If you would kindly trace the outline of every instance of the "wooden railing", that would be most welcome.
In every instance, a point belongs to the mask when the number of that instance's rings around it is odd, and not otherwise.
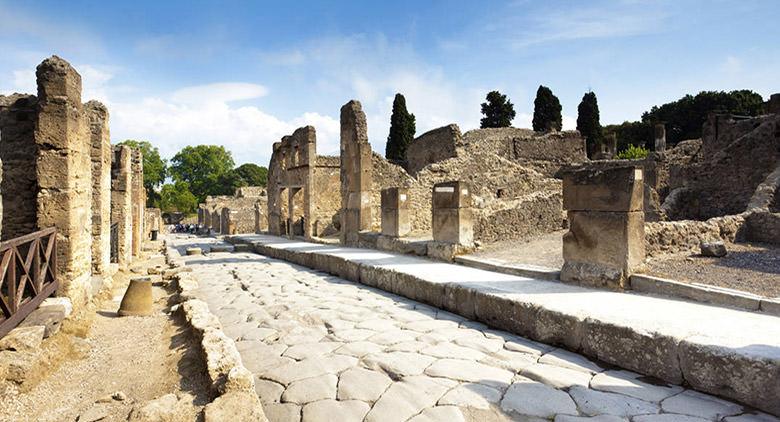
[[[0,243],[0,337],[4,336],[15,327],[47,297],[51,295],[58,287],[58,281],[56,277],[56,228],[49,228]]]

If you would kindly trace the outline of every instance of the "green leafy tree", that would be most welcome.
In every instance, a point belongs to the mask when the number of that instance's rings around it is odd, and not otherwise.
[[[160,206],[161,210],[166,212],[177,211],[188,214],[194,212],[198,204],[198,200],[191,191],[188,182],[178,181],[173,184],[164,184],[160,191]]]
[[[586,139],[586,144],[589,157],[595,152],[602,141],[602,127],[600,123],[600,118],[597,100],[595,93],[587,91],[584,95],[578,107],[577,129]]]
[[[648,156],[649,152],[646,148],[640,146],[630,145],[627,149],[620,151],[617,155],[617,159],[643,159]]]
[[[170,173],[175,182],[187,182],[191,191],[199,202],[203,202],[208,195],[215,195],[232,194],[235,186],[225,184],[232,183],[234,162],[231,153],[221,146],[211,145],[186,146],[171,159]]]
[[[486,97],[486,102],[481,104],[481,111],[484,116],[481,120],[481,128],[494,128],[507,127],[511,126],[511,122],[516,115],[513,104],[508,99],[506,95],[502,94],[498,91],[490,91]]]
[[[630,122],[626,121],[618,125],[608,125],[603,127],[603,136],[606,137],[614,133],[617,139],[617,148],[619,152],[626,149],[631,145],[645,147],[651,143],[654,135],[652,125],[639,121]]]
[[[406,150],[413,140],[416,130],[416,120],[414,114],[409,113],[407,110],[405,97],[401,94],[397,93],[394,99],[391,118],[391,123],[386,145],[386,158],[390,160],[406,161]]]
[[[674,145],[683,140],[700,138],[702,126],[709,112],[729,113],[750,116],[760,115],[764,109],[764,102],[762,96],[750,90],[736,90],[731,92],[719,91],[702,91],[694,96],[687,95],[675,101],[658,106],[653,107],[642,115],[642,121],[650,126],[659,122],[665,122],[666,128],[667,144]]]
[[[266,186],[268,169],[264,167],[251,163],[246,163],[233,170],[236,176],[238,185],[235,187],[248,186]]]
[[[534,131],[543,132],[548,132],[553,130],[560,131],[562,127],[562,108],[559,100],[548,87],[540,85],[538,89],[534,103],[534,111],[532,123]]]
[[[153,206],[159,202],[160,196],[157,190],[164,181],[167,175],[167,161],[161,158],[158,149],[147,141],[125,140],[117,145],[124,145],[136,149],[140,149],[143,155],[144,185],[147,195],[147,206]]]

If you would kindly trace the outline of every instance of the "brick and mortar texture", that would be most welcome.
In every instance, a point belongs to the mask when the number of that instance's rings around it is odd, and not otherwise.
[[[133,149],[131,155],[131,191],[132,213],[132,257],[140,257],[142,246],[144,229],[143,229],[145,205],[146,201],[143,180],[143,153],[139,150]]]
[[[110,265],[110,237],[111,215],[111,169],[112,153],[108,122],[109,115],[106,106],[96,101],[91,101],[85,104],[86,115],[88,120],[91,146],[92,186],[92,267],[95,274],[105,275]]]
[[[61,285],[58,294],[68,296],[76,306],[85,303],[88,297],[91,263],[91,143],[87,134],[87,126],[81,99],[81,77],[66,61],[54,56],[39,64],[36,72],[38,87],[38,111],[34,139],[38,149],[36,175],[39,187],[37,198],[37,228],[58,227],[57,270]]]
[[[132,258],[132,208],[131,185],[131,153],[132,149],[126,146],[113,146],[112,172],[111,175],[112,179],[111,200],[111,224],[118,223],[118,263],[121,268],[127,268]]]

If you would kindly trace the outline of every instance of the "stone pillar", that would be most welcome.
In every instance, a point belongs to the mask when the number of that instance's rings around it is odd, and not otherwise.
[[[132,258],[132,216],[131,173],[131,148],[124,146],[115,146],[113,149],[112,170],[111,203],[111,223],[118,225],[117,237],[118,251],[117,262],[120,268],[125,269],[127,268]]]
[[[83,106],[81,102],[81,77],[67,62],[54,55],[41,63],[36,72],[38,87],[38,113],[35,128],[35,142],[38,147],[36,174],[40,190],[37,195],[37,205],[38,227],[42,229],[54,226],[58,229],[57,262],[57,275],[61,284],[57,294],[68,296],[77,307],[89,300],[92,259],[91,216],[91,190],[92,186],[91,157],[91,143],[86,131]]]
[[[381,231],[383,235],[394,237],[403,237],[409,234],[411,230],[411,225],[409,219],[408,189],[403,188],[393,187],[381,190]]]
[[[776,93],[771,95],[767,105],[767,112],[770,114],[780,114],[780,93]]]
[[[617,137],[615,133],[611,133],[606,139],[606,153],[609,158],[613,159],[617,157]]]
[[[268,219],[264,212],[267,208],[264,203],[259,202],[254,205],[255,211],[255,233],[262,233],[268,231],[269,227]]]
[[[143,153],[138,149],[132,149],[131,158],[131,184],[132,218],[132,256],[136,257],[140,256],[143,240],[143,228],[145,204],[145,192],[143,182]]]
[[[473,233],[472,212],[471,206],[472,202],[470,185],[465,182],[453,181],[435,184],[433,189],[432,206],[432,225],[434,241],[448,243],[465,245],[469,246],[473,244],[474,237]]]
[[[665,124],[659,123],[654,126],[654,152],[664,152],[666,147],[666,141]]]
[[[340,172],[342,199],[341,208],[341,243],[348,246],[357,246],[359,242],[359,231],[371,229],[371,222],[372,152],[368,140],[366,118],[360,102],[353,100],[341,107],[340,118],[341,129],[340,140]]]
[[[159,208],[146,208],[144,214],[145,218],[144,225],[144,239],[149,240],[151,239],[151,232],[154,231],[160,232],[162,226],[162,222],[161,211]]]
[[[632,165],[614,166],[599,164],[588,164],[565,170],[563,182],[563,206],[567,211],[570,228],[563,238],[563,253],[564,263],[561,273],[561,280],[591,286],[614,288],[626,288],[631,273],[642,265],[645,255],[644,236],[643,187],[643,170]]]
[[[96,101],[91,101],[85,104],[86,116],[88,120],[91,148],[92,185],[92,268],[96,275],[105,275],[110,265],[110,236],[111,214],[111,171],[112,151],[110,143],[108,120],[109,116],[107,108],[102,104]]]

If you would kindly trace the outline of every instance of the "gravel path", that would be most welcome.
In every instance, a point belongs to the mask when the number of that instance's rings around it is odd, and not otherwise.
[[[663,256],[650,261],[648,267],[648,273],[684,282],[705,284],[744,291],[768,297],[780,297],[780,247],[774,245],[738,243],[726,245],[729,252],[725,257],[719,258],[703,257],[686,253]]]
[[[236,340],[245,366],[256,375],[256,387],[270,421],[501,421],[510,420],[563,422],[585,420],[575,416],[603,416],[592,421],[727,421],[744,422],[756,420],[739,405],[672,385],[656,382],[630,372],[604,367],[579,355],[528,340],[398,296],[295,265],[249,253],[213,253],[185,258],[200,286],[199,295],[218,316],[227,335]],[[178,238],[174,241],[180,248],[195,242],[207,243],[211,240]],[[766,421],[779,421],[766,415]]]
[[[504,262],[508,264],[527,264],[557,269],[561,268],[563,264],[562,249],[562,238],[567,230],[561,230],[535,237],[524,241],[512,240],[508,240],[492,243],[482,246],[480,250],[474,252],[471,256],[488,258]]]

